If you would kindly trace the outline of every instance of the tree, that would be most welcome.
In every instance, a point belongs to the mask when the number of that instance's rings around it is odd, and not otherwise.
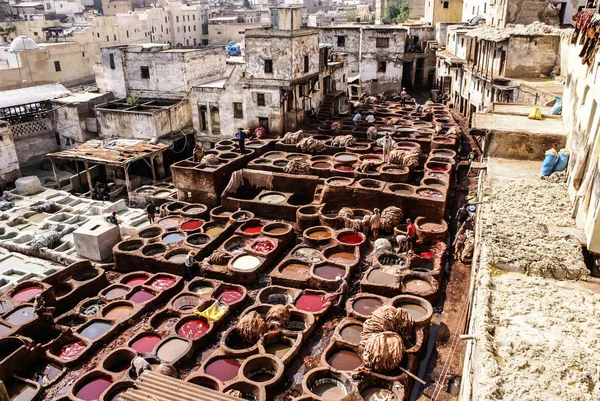
[[[356,22],[358,17],[358,14],[356,10],[346,11],[346,15],[349,22]]]
[[[385,6],[383,15],[385,19],[393,21],[399,24],[404,22],[408,19],[409,13],[409,5],[408,0],[398,5],[399,4],[395,4],[389,3]]]
[[[252,9],[251,4],[249,0],[244,0],[243,3],[243,7],[248,9]]]

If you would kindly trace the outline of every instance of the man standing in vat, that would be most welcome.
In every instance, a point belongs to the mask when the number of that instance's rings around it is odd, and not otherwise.
[[[238,144],[240,149],[240,154],[245,154],[245,140],[247,136],[247,132],[242,128],[239,128],[238,132],[235,135],[238,140]],[[253,135],[251,135],[247,137],[249,138],[247,139],[251,139]]]
[[[381,218],[380,210],[376,207],[374,210],[373,216],[371,216],[371,230],[373,234],[374,240],[378,240],[378,234],[380,226]]]
[[[154,221],[156,213],[156,208],[151,200],[149,200],[147,204],[145,209],[147,214],[148,221],[152,224],[154,223]]]
[[[407,225],[407,249],[406,251],[408,255],[412,255],[413,253],[414,246],[416,242],[417,237],[416,232],[416,226],[412,223],[411,219],[407,219],[406,221]]]
[[[385,136],[383,137],[381,141],[382,141],[383,154],[384,162],[388,162],[389,160],[389,156],[392,146],[392,139],[390,136],[389,132],[386,132]]]
[[[196,253],[194,251],[190,251],[186,257],[185,261],[184,263],[188,279],[192,280],[193,276],[193,269],[195,264],[197,263],[195,257],[196,257]]]
[[[36,294],[34,301],[34,311],[39,317],[44,319],[46,323],[54,324],[53,312],[55,311],[55,307],[47,307],[43,298],[41,294]]]

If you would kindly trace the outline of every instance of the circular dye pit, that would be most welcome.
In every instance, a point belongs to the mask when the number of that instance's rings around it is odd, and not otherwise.
[[[95,300],[97,301],[92,301],[92,303],[88,303],[82,306],[79,311],[82,314],[86,316],[90,316],[94,315],[100,310],[103,305],[102,304],[99,300]]]
[[[17,301],[28,301],[30,300],[43,291],[43,287],[35,285],[31,286],[28,286],[19,290],[12,294],[11,298]]]
[[[15,326],[24,324],[29,322],[35,319],[35,314],[33,306],[24,306],[16,309],[4,318],[5,321],[10,324]]]
[[[119,320],[130,316],[133,312],[133,307],[129,305],[117,305],[119,306],[110,307],[104,311],[103,316],[109,319]]]
[[[344,340],[354,344],[360,344],[361,336],[363,329],[362,325],[356,324],[351,324],[346,326],[340,331],[340,335]]]
[[[267,382],[271,380],[275,377],[276,373],[277,372],[270,370],[262,369],[247,375],[249,379],[254,382]]]
[[[111,379],[104,377],[98,377],[88,382],[79,389],[75,395],[79,399],[86,401],[94,401],[99,399],[101,395],[112,383]]]
[[[214,226],[209,228],[204,231],[205,233],[206,234],[210,236],[216,236],[220,234],[224,231],[224,227],[220,226]]]
[[[197,230],[203,226],[204,222],[203,220],[190,220],[186,222],[185,222],[181,225],[181,229],[187,231]]]
[[[2,302],[0,302],[0,315],[1,315],[7,312],[11,309],[12,309],[14,305],[11,301],[6,300]]]
[[[200,295],[205,294],[212,292],[214,288],[212,286],[204,284],[201,283],[192,287],[190,290],[195,293]]]
[[[445,167],[431,167],[430,170],[435,171],[446,171],[449,169]]]
[[[340,381],[330,378],[322,378],[324,379],[317,380],[314,387],[311,388],[311,392],[327,401],[341,400],[343,398],[347,395],[347,390]]]
[[[268,253],[275,249],[275,245],[272,242],[268,241],[260,241],[256,243],[251,247],[255,250],[255,251],[263,253]]]
[[[125,295],[128,291],[129,290],[121,287],[117,287],[109,290],[109,291],[104,294],[104,298],[108,299],[109,300],[115,299]]]
[[[265,194],[259,197],[259,200],[265,203],[272,204],[280,203],[284,201],[285,201],[286,197],[284,195],[277,193],[268,193],[270,194]]]
[[[361,398],[362,397],[364,401],[378,401],[382,400],[391,401],[397,401],[398,399],[394,393],[387,389],[375,387],[364,390],[361,394]]]
[[[150,286],[155,289],[159,291],[163,291],[174,286],[176,282],[175,278],[163,276],[162,277],[158,277],[154,279],[150,282]]]
[[[179,320],[179,316],[174,316],[170,315],[165,317],[161,319],[158,323],[157,331],[161,332],[165,332],[171,329]]]
[[[445,230],[445,228],[443,225],[435,223],[421,223],[423,224],[419,224],[419,228],[424,231],[431,232],[441,232]]]
[[[280,272],[288,277],[295,278],[304,278],[308,276],[310,270],[310,266],[302,264],[296,263],[290,263],[285,266]]]
[[[207,322],[201,319],[193,319],[187,321],[183,324],[177,329],[177,334],[181,337],[189,339],[197,339],[203,336],[208,330],[210,326]]]
[[[75,342],[69,343],[61,347],[56,355],[61,359],[68,361],[76,358],[85,348],[85,344],[79,340]]]
[[[401,303],[396,305],[396,307],[401,308],[405,310],[412,316],[415,321],[417,321],[421,319],[427,315],[427,309],[420,305],[411,303]]]
[[[135,303],[144,303],[152,299],[157,295],[153,293],[145,290],[139,290],[132,294],[132,296],[128,299],[131,301]]]
[[[356,259],[354,254],[349,252],[337,252],[332,254],[327,258],[331,261],[335,263],[346,265],[351,265],[355,263]]]
[[[334,166],[335,169],[340,171],[349,172],[354,171],[354,166],[342,165],[339,164]]]
[[[417,194],[424,197],[433,198],[443,198],[443,194],[440,192],[436,190],[424,188],[417,190]]]
[[[360,356],[355,352],[351,350],[347,349],[343,349],[334,352],[327,360],[327,363],[332,367],[339,370],[349,371],[357,368],[362,364],[362,360]]]
[[[250,255],[242,255],[234,260],[232,264],[232,268],[243,271],[247,271],[252,270],[259,266],[261,262],[256,256]]]
[[[383,304],[382,300],[375,298],[361,298],[353,302],[352,307],[356,312],[366,316],[370,316],[374,310]]]
[[[146,282],[148,278],[144,276],[139,276],[141,277],[135,277],[128,280],[124,283],[126,285],[130,287],[134,287],[138,285],[140,285]]]
[[[93,340],[98,338],[105,334],[114,326],[109,322],[99,321],[95,321],[88,325],[79,332],[83,337]]]
[[[177,233],[173,233],[167,234],[162,237],[162,241],[167,244],[174,244],[182,241],[185,239],[185,235],[183,233],[175,232]]]
[[[266,233],[274,235],[280,235],[288,233],[290,230],[289,226],[273,226],[269,227],[267,226],[265,230]]]
[[[265,353],[270,354],[282,359],[286,356],[292,347],[291,345],[280,342],[275,343],[271,344],[265,346]]]
[[[170,363],[177,360],[187,352],[189,345],[188,341],[178,338],[171,338],[163,343],[157,350],[157,357],[162,360]]]
[[[357,156],[350,154],[339,154],[333,157],[335,158],[335,159],[341,162],[348,163],[357,161]]]
[[[226,289],[222,291],[221,291],[217,298],[218,300],[227,304],[231,304],[239,300],[243,297],[243,292],[239,290],[235,289]]]
[[[261,232],[262,226],[260,223],[259,225],[253,226],[249,226],[243,229],[243,232],[247,234],[257,234]]]
[[[180,264],[178,263],[184,263],[187,256],[187,253],[174,253],[170,255],[166,258],[169,262]]]
[[[309,233],[308,232],[308,237],[312,239],[322,240],[323,239],[327,239],[331,238],[331,232],[327,230],[316,230]]]
[[[46,386],[54,381],[62,372],[62,368],[59,367],[52,364],[46,364],[42,369],[38,370],[35,374],[34,380],[42,386]]]
[[[363,238],[360,235],[352,233],[347,233],[339,236],[338,239],[341,242],[345,244],[352,245],[357,245],[363,242]]]
[[[435,256],[434,252],[430,251],[427,251],[419,253],[419,256],[426,259],[430,259],[434,257]]]
[[[301,247],[294,251],[292,256],[303,261],[310,263],[316,263],[321,261],[321,252],[318,250],[313,248]]]
[[[374,269],[367,275],[367,281],[374,284],[388,285],[396,282],[397,278],[378,269]]]
[[[312,164],[313,169],[314,168],[321,169],[327,169],[331,168],[331,164],[327,162],[316,162]]]
[[[324,303],[321,296],[316,294],[304,294],[297,300],[295,304],[298,309],[303,311],[310,312],[318,312],[322,310],[324,306]]]
[[[131,344],[131,348],[141,353],[147,353],[152,351],[157,344],[161,341],[161,337],[157,335],[152,334],[148,334],[141,337]]]
[[[329,280],[339,280],[344,277],[346,273],[346,269],[342,267],[336,266],[327,265],[323,266],[319,266],[314,268],[314,274],[319,277]]]
[[[210,376],[214,377],[222,382],[226,382],[231,380],[237,377],[240,368],[240,364],[237,360],[229,358],[225,358],[223,359],[218,359],[208,364],[204,369],[206,374]]]
[[[404,284],[406,290],[412,292],[420,293],[427,292],[431,291],[433,287],[427,281],[420,279],[408,279]]]
[[[166,229],[170,229],[179,227],[180,223],[180,219],[178,218],[167,218],[162,220],[157,223],[158,225],[159,226]]]

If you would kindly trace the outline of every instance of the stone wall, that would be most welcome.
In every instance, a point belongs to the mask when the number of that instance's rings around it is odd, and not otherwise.
[[[530,77],[537,78],[541,75],[548,76],[555,69],[560,70],[560,36],[539,36],[517,35],[511,35],[508,44],[506,63],[504,74],[507,77],[523,78]]]
[[[4,185],[8,182],[13,181],[21,176],[21,174],[13,137],[8,123],[0,120],[0,185]]]

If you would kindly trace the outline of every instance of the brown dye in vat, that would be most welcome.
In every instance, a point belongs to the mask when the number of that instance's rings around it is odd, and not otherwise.
[[[364,390],[361,394],[361,398],[362,397],[364,401],[378,401],[382,400],[389,401],[396,401],[398,400],[395,394],[393,394],[390,390],[382,388],[375,387]]]
[[[160,346],[157,351],[157,357],[164,361],[168,362],[172,362],[176,360],[185,353],[188,348],[188,342],[184,340],[177,338],[172,338]]]
[[[315,386],[311,390],[314,394],[322,398],[327,401],[339,400],[343,398],[347,395],[347,392],[340,382],[332,379],[322,379],[316,381]]]
[[[326,265],[324,266],[314,267],[314,274],[319,277],[329,280],[334,280],[343,278],[345,276],[346,272],[345,268],[337,266]]]
[[[313,168],[326,169],[330,168],[331,166],[331,164],[326,162],[317,162],[312,165]]]
[[[340,332],[342,339],[351,343],[358,344],[360,343],[363,327],[358,324],[351,324],[344,327]]]
[[[124,295],[128,292],[128,290],[123,288],[114,288],[105,293],[104,297],[107,299],[114,299],[120,297]]]
[[[376,284],[383,284],[383,285],[396,283],[397,279],[396,277],[389,274],[383,272],[379,269],[374,269],[368,274],[367,279],[370,282]]]
[[[253,373],[249,375],[249,379],[255,382],[266,382],[272,380],[275,376],[275,372],[267,370],[260,370],[258,371]]]
[[[265,352],[269,354],[273,355],[281,359],[290,351],[291,347],[292,346],[284,343],[274,343],[266,346],[265,347]]]
[[[443,231],[443,227],[441,225],[434,223],[423,223],[425,224],[420,224],[419,227],[422,230],[430,232],[439,232]]]
[[[362,364],[362,360],[359,355],[355,352],[347,349],[343,349],[335,352],[328,358],[327,363],[334,368],[340,370],[348,371],[353,370],[357,368]]]
[[[288,228],[282,227],[278,227],[268,230],[268,233],[276,235],[284,234],[288,232]]]
[[[187,254],[185,253],[176,253],[171,255],[166,259],[170,262],[175,263],[184,263],[187,256]]]
[[[325,230],[319,230],[311,232],[308,235],[309,238],[314,239],[326,239],[331,238],[331,234],[329,231]]]
[[[333,262],[346,265],[350,265],[354,263],[355,261],[355,255],[349,252],[338,252],[331,255],[327,258]]]
[[[427,281],[418,279],[411,279],[405,283],[406,290],[416,292],[428,291],[432,289],[432,287]]]
[[[119,319],[127,317],[132,313],[133,309],[133,307],[128,305],[120,305],[122,306],[118,306],[110,308],[104,316],[109,319]]]
[[[411,303],[401,303],[396,306],[405,310],[413,317],[413,319],[418,321],[427,315],[427,309],[420,305]]]
[[[363,298],[356,300],[353,304],[353,309],[357,312],[364,315],[371,315],[373,311],[383,304],[382,301],[376,298]]]
[[[291,276],[289,277],[303,278],[308,276],[310,270],[310,266],[305,265],[296,263],[292,263],[287,265],[286,265],[282,271],[280,272],[283,274]]]
[[[208,228],[205,232],[206,234],[210,236],[214,236],[218,235],[224,231],[224,228],[219,226],[215,226],[215,227]]]

